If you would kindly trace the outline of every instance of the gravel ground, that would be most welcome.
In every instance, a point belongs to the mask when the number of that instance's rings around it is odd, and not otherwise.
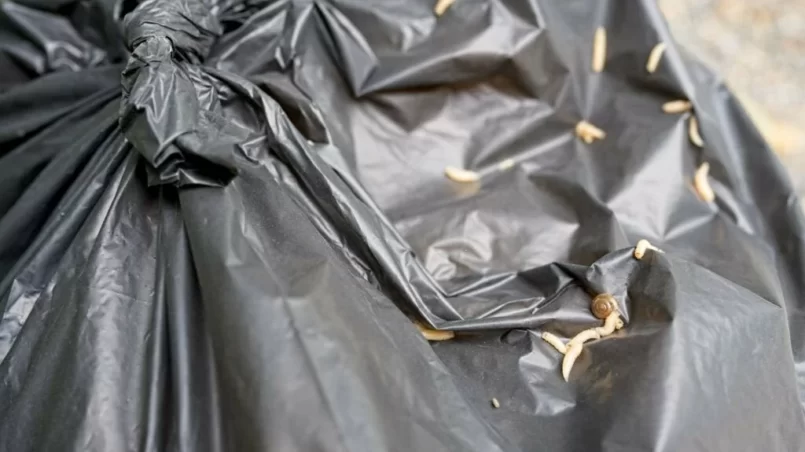
[[[805,200],[805,112],[805,0],[659,0],[659,4],[666,16],[677,41],[724,77],[728,85],[736,93],[789,171],[800,195],[800,200]]]

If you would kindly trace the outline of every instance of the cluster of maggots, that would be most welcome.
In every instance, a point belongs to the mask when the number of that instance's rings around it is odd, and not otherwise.
[[[699,198],[709,204],[715,200],[715,194],[710,185],[708,176],[709,170],[709,163],[703,162],[694,173],[693,184],[694,189]],[[662,109],[666,114],[683,114],[691,111],[693,107],[691,102],[687,100],[675,100],[663,104]],[[700,148],[704,147],[704,142],[699,131],[698,121],[695,115],[691,112],[688,125],[688,135],[691,142],[695,145]]]
[[[565,380],[568,381],[573,365],[582,352],[584,343],[593,340],[597,340],[611,335],[616,331],[622,329],[624,325],[617,302],[612,295],[604,293],[598,295],[592,300],[590,308],[595,317],[604,321],[603,326],[586,329],[572,338],[566,343],[551,333],[544,331],[540,337],[563,355],[562,374]],[[448,330],[435,330],[424,325],[418,321],[413,321],[417,328],[425,339],[429,341],[446,341],[454,338],[455,333]],[[660,253],[664,252],[647,241],[643,239],[638,241],[632,255],[639,260],[643,258],[648,250]],[[492,405],[497,409],[500,405],[496,398],[492,398]]]
[[[562,364],[562,373],[564,380],[568,381],[573,366],[583,349],[583,343],[600,339],[610,335],[624,327],[617,301],[611,294],[603,293],[594,297],[591,303],[590,310],[596,318],[604,320],[603,326],[586,329],[577,334],[566,343],[550,332],[543,332],[541,338],[564,356]],[[638,260],[642,259],[648,250],[661,253],[660,249],[654,246],[648,241],[643,239],[638,242],[634,249],[633,255]]]
[[[702,148],[704,144],[699,128],[698,121],[693,110],[693,104],[688,100],[673,100],[662,105],[662,110],[667,114],[690,114],[688,125],[688,137],[695,146]],[[693,180],[693,188],[700,199],[708,203],[714,202],[715,198],[714,192],[710,186],[708,177],[709,163],[703,162],[696,171]],[[595,30],[591,65],[593,72],[599,73],[604,70],[606,61],[606,46],[607,41],[605,28],[600,27]],[[606,138],[606,132],[587,120],[581,120],[576,125],[574,131],[576,136],[587,144],[591,144],[596,140],[602,140]],[[480,181],[482,174],[474,171],[448,166],[444,171],[446,177],[454,182],[465,183],[476,183]],[[652,74],[657,70],[666,49],[665,43],[661,42],[654,46],[650,52],[646,65],[647,72]],[[436,15],[440,17],[455,0],[438,0],[434,10]],[[506,159],[497,165],[498,171],[505,171],[514,166],[516,162],[512,159]]]
[[[610,294],[601,294],[593,299],[591,309],[596,317],[605,321],[603,326],[588,329],[579,333],[565,344],[556,336],[547,332],[542,333],[542,339],[564,355],[562,366],[562,375],[567,382],[572,368],[582,351],[584,342],[605,337],[624,327],[616,302]],[[699,131],[698,121],[693,111],[693,104],[688,100],[673,100],[662,105],[662,110],[667,114],[684,114],[690,112],[688,127],[688,135],[691,143],[700,148],[704,147],[704,142]],[[694,173],[693,186],[700,199],[709,203],[716,199],[708,180],[709,163],[703,162]],[[606,31],[602,26],[595,31],[591,64],[593,72],[599,73],[603,71],[606,63]],[[587,144],[606,138],[606,132],[586,120],[581,120],[575,127],[575,135]],[[446,177],[454,182],[465,183],[478,183],[482,175],[474,171],[448,166],[444,171]],[[660,42],[651,49],[646,65],[647,72],[652,74],[657,70],[666,48],[665,43]],[[415,323],[427,341],[439,341],[453,339],[454,333],[450,331],[433,330],[417,322]],[[649,249],[662,254],[661,250],[653,246],[646,240],[640,240],[634,248],[634,257],[641,260]],[[435,15],[441,16],[456,0],[438,0],[434,8]],[[514,167],[516,162],[511,158],[501,161],[497,166],[497,171],[505,171]],[[497,400],[493,398],[492,403],[495,408],[499,407]]]
[[[591,328],[582,331],[572,338],[565,345],[557,336],[544,331],[541,336],[543,340],[552,346],[564,356],[562,364],[562,374],[565,381],[569,380],[570,373],[575,362],[582,352],[584,343],[593,340],[597,340],[610,335],[624,327],[624,323],[621,318],[617,303],[613,296],[609,294],[601,294],[592,299],[591,310],[597,318],[604,320],[603,326]]]

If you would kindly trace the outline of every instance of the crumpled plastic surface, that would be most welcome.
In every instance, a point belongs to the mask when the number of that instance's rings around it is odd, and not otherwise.
[[[458,0],[438,19],[431,1],[284,0],[5,1],[0,9],[0,450],[358,451],[805,450],[802,391],[805,387],[805,224],[789,181],[749,120],[719,79],[676,47],[654,2]],[[565,339],[601,323],[588,310],[593,294],[614,294],[627,326],[612,336],[586,344],[566,383],[560,372],[562,356],[539,337],[545,331]],[[688,115],[664,115],[661,103],[690,98],[705,141],[701,150],[687,139]],[[716,202],[702,203],[691,188],[694,170],[709,161]],[[589,69],[595,28],[607,28],[607,66],[601,74]],[[574,125],[584,118],[607,132],[606,139],[588,145],[574,136]],[[451,341],[426,343],[411,320],[457,333]],[[478,184],[454,184],[442,175],[447,165],[481,172]],[[657,73],[644,70],[649,51],[661,40],[668,46]],[[663,249],[636,261],[632,246],[644,238]],[[510,157],[516,164],[506,172],[495,168]]]

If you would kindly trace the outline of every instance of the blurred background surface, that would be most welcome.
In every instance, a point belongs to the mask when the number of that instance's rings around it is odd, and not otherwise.
[[[693,54],[723,76],[727,84],[737,95],[759,128],[791,174],[802,204],[805,199],[805,0],[659,0],[660,7],[666,16],[677,41]]]

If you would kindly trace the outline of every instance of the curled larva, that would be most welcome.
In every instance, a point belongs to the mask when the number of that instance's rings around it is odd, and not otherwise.
[[[584,141],[589,144],[595,139],[603,139],[606,137],[606,133],[602,130],[590,123],[583,120],[576,124],[575,130],[575,134]]]
[[[689,122],[689,137],[692,143],[698,147],[703,147],[704,143],[699,131],[698,122],[695,116],[691,115]]]
[[[663,251],[658,248],[654,246],[648,241],[644,239],[638,241],[635,247],[633,255],[638,260],[643,258],[647,250],[650,249],[661,254]]]
[[[429,328],[422,324],[418,322],[414,322],[416,326],[425,339],[429,341],[444,341],[448,340],[453,339],[455,335],[453,331],[441,330],[436,330]]]
[[[444,14],[449,7],[456,1],[454,0],[438,0],[434,7],[434,12],[436,16],[440,16]]]
[[[508,158],[498,163],[497,168],[501,171],[506,171],[510,169],[515,166],[515,162],[512,158]]]
[[[566,346],[559,338],[552,334],[547,332],[543,332],[541,336],[543,340],[552,346],[558,351],[563,354],[567,353],[566,352]]]
[[[705,162],[696,170],[694,177],[694,186],[697,193],[702,200],[708,203],[714,201],[715,195],[709,183],[708,175],[709,173],[709,163]]]
[[[610,335],[618,329],[622,328],[624,323],[620,320],[618,312],[614,312],[605,319],[604,326],[596,328],[597,332],[603,337]],[[620,328],[618,326],[620,322]]]
[[[476,182],[480,180],[480,174],[476,172],[449,166],[444,169],[444,173],[447,178],[455,182],[466,183]]]
[[[592,340],[600,339],[600,335],[596,328],[592,328],[583,331],[579,333],[570,340],[567,345],[568,348],[574,345],[581,345],[585,342]]]
[[[683,113],[689,111],[692,107],[691,102],[686,100],[677,100],[673,101],[670,101],[663,104],[662,109],[665,113],[670,114],[676,114]]]
[[[567,351],[563,359],[562,366],[562,374],[565,380],[568,381],[571,370],[576,360],[583,350],[583,346],[580,344],[573,344],[567,347]]]
[[[661,42],[654,46],[650,53],[647,61],[646,68],[649,73],[654,73],[656,70],[660,62],[666,48],[665,43]]]
[[[605,65],[606,55],[606,31],[602,26],[596,29],[594,37],[592,61],[592,71],[599,73],[603,71]]]

